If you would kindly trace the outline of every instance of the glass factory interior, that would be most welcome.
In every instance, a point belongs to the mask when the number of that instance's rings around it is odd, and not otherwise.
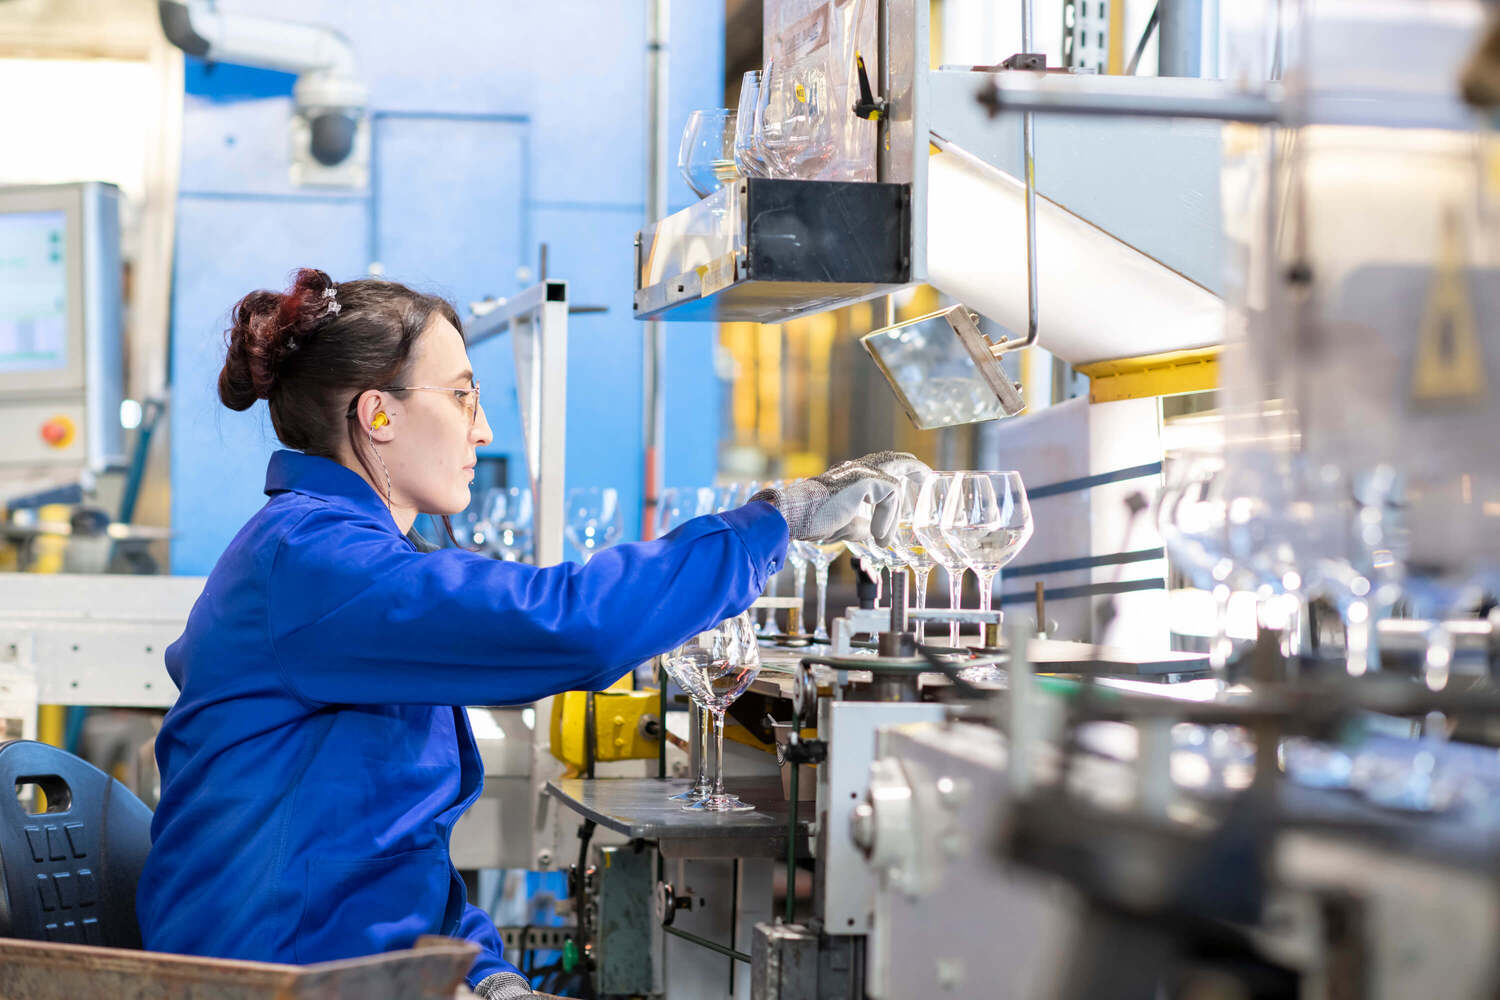
[[[1015,1000],[1463,1000],[1500,995],[1500,2],[1487,0],[410,0],[2,0],[0,11],[0,647],[0,998],[100,996],[861,1000],[943,997]]]

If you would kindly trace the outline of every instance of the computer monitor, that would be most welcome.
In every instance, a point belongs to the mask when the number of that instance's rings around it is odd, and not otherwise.
[[[118,413],[124,386],[119,190],[101,182],[0,188],[0,417],[9,431],[0,437],[0,479],[65,479],[75,473],[97,473],[122,461],[123,435]]]
[[[59,370],[67,366],[68,291],[66,249],[67,211],[61,210],[13,212],[0,215],[0,374]]]

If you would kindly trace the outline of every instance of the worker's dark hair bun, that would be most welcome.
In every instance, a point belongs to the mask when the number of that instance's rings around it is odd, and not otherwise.
[[[248,409],[256,400],[270,397],[283,367],[289,358],[338,315],[337,292],[330,276],[321,270],[305,268],[296,271],[291,287],[284,293],[261,290],[251,292],[237,303],[232,312],[232,325],[226,334],[227,354],[218,382],[219,394],[225,405],[237,411]]]

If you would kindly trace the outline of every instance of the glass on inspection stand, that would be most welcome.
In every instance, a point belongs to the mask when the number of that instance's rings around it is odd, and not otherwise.
[[[683,806],[688,810],[712,812],[748,811],[755,807],[726,792],[723,779],[724,761],[724,716],[729,706],[747,689],[760,671],[759,647],[754,625],[748,613],[741,613],[700,634],[669,654],[663,661],[665,668],[699,706],[708,710],[714,723],[717,766],[714,780],[707,794]]]

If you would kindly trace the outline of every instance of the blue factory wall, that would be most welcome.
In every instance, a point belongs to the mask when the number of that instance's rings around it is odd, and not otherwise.
[[[376,261],[386,276],[450,298],[465,316],[470,301],[509,294],[536,280],[539,243],[548,244],[548,276],[567,280],[573,303],[607,306],[607,313],[575,315],[570,323],[567,485],[620,487],[628,539],[639,536],[642,454],[641,326],[631,318],[631,240],[643,220],[645,189],[645,10],[643,0],[365,2],[356,6],[327,0],[222,0],[221,7],[331,26],[350,39],[372,99],[372,175],[368,192],[296,188],[288,177],[287,136],[292,76],[188,59],[173,301],[172,572],[206,574],[241,524],[261,505],[265,459],[278,446],[263,403],[240,415],[222,407],[215,392],[229,308],[254,287],[281,289],[296,266],[317,266],[340,280],[363,276]],[[714,476],[719,386],[713,376],[714,326],[688,323],[668,327],[666,484],[707,484]],[[672,4],[669,133],[672,152],[689,110],[721,102],[723,70],[723,4],[711,0]],[[509,340],[498,338],[472,351],[495,441],[484,453],[508,457],[513,483],[525,478]],[[668,198],[674,211],[694,198],[673,169]]]

